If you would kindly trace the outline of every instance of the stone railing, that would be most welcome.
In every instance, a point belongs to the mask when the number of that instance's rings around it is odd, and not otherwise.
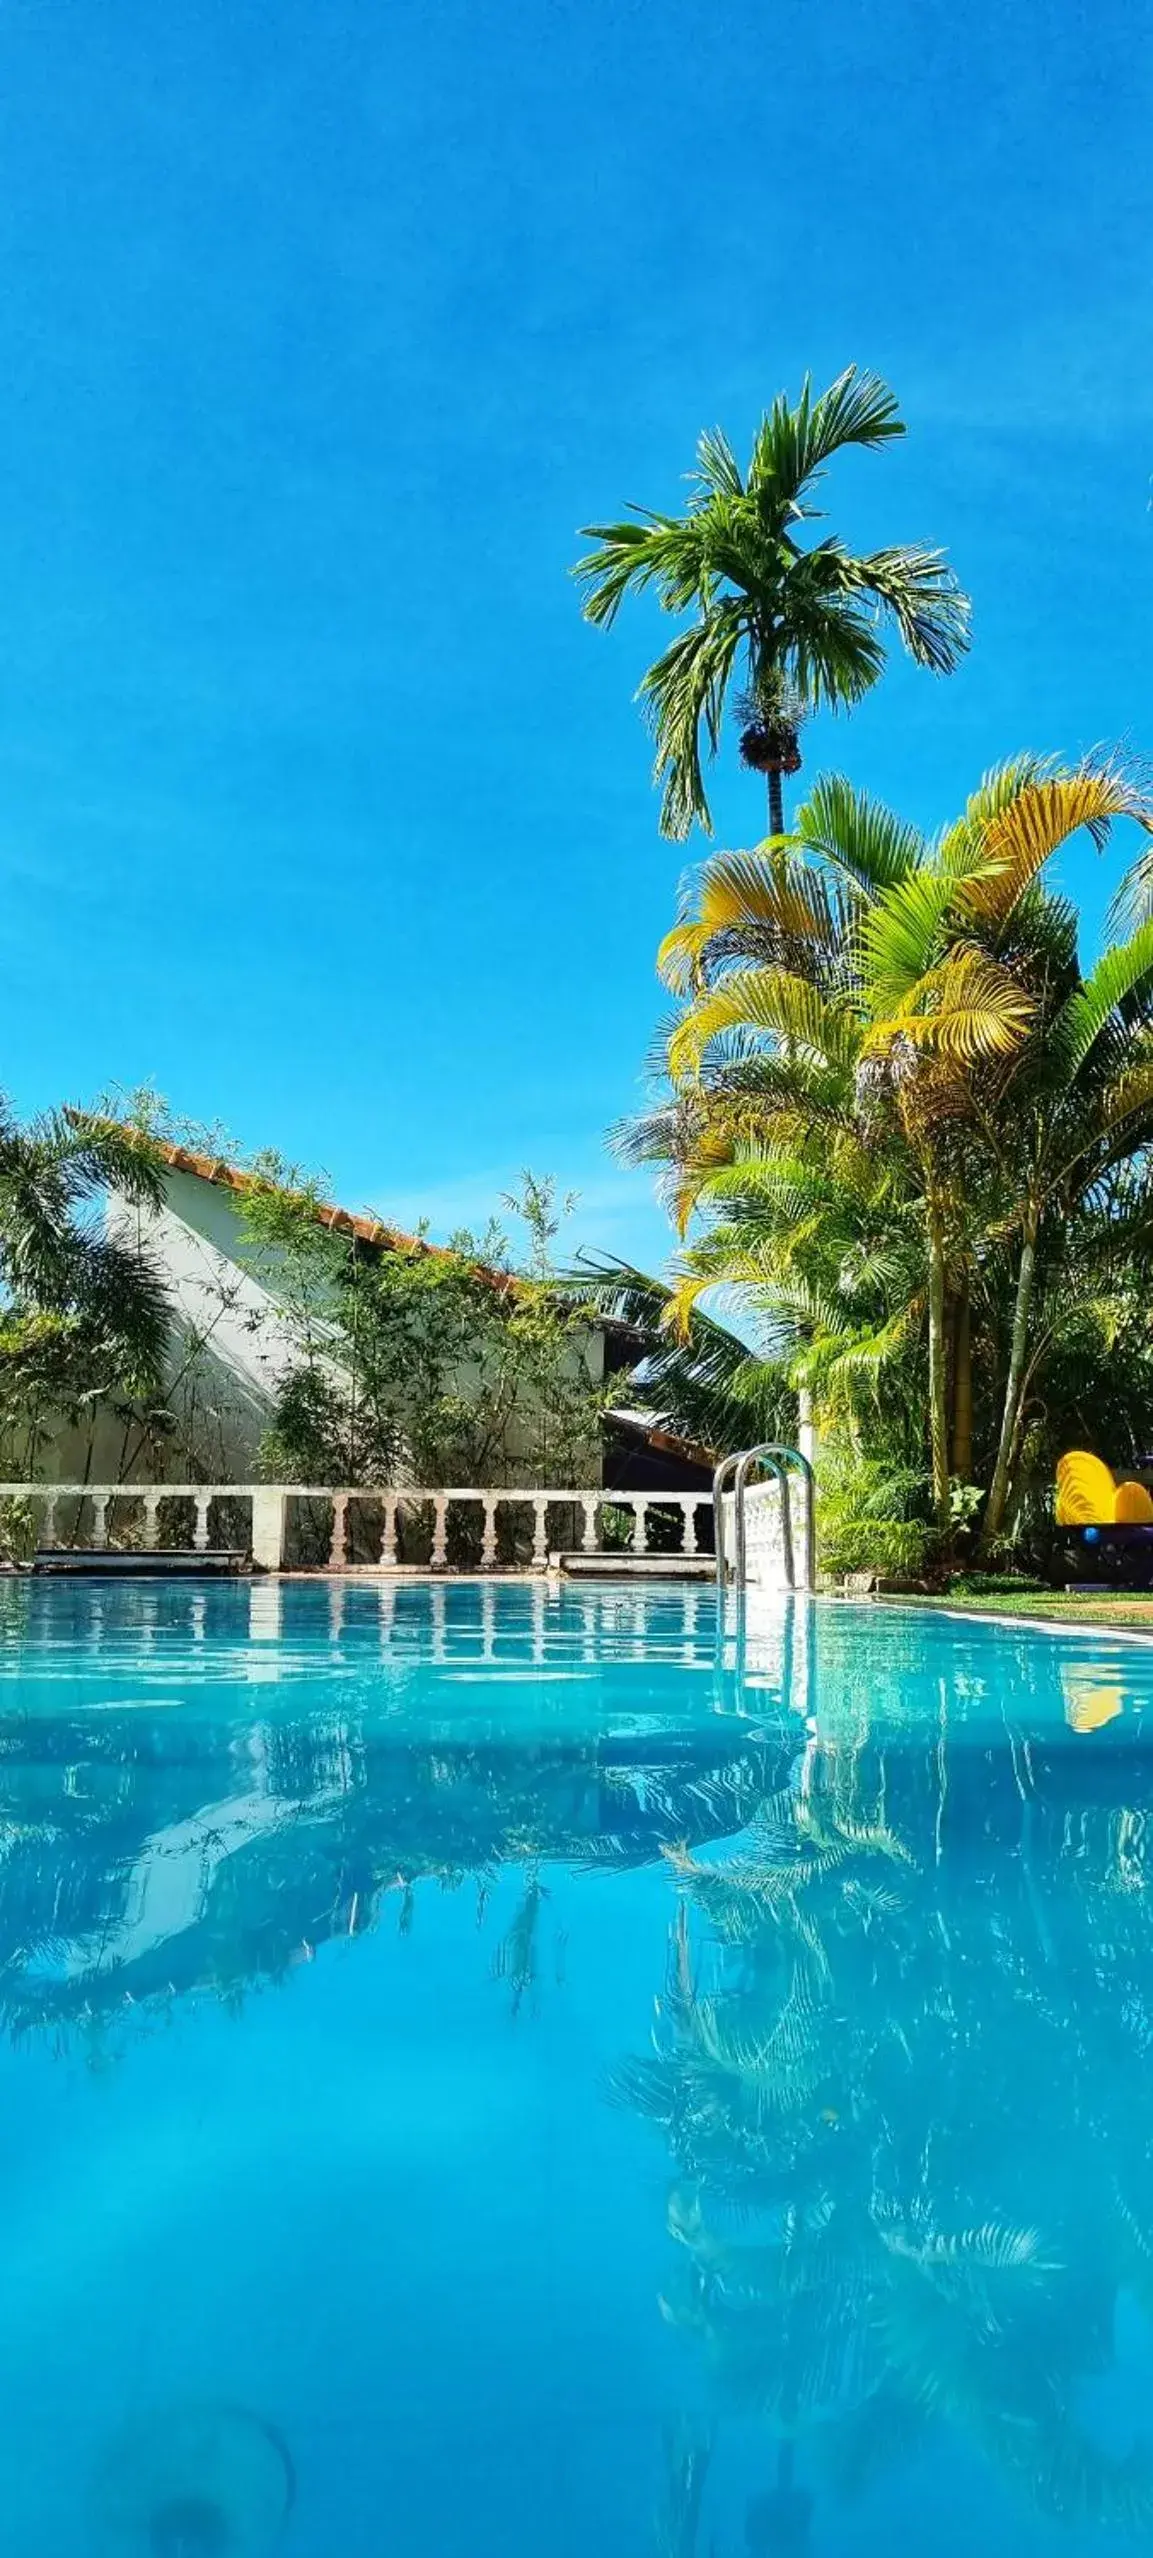
[[[318,1505],[332,1514],[326,1554],[312,1567],[338,1572],[353,1568],[351,1545],[364,1545],[366,1527],[376,1552],[357,1556],[355,1569],[402,1570],[401,1529],[405,1514],[423,1518],[430,1533],[428,1558],[416,1569],[500,1569],[501,1509],[531,1515],[531,1541],[515,1568],[546,1571],[550,1552],[550,1513],[565,1514],[575,1529],[575,1551],[647,1554],[655,1550],[693,1555],[711,1552],[711,1501],[708,1494],[575,1488],[338,1488],[294,1485],[0,1483],[0,1500],[32,1505],[39,1546],[103,1551],[126,1545],[205,1553],[214,1544],[247,1546],[258,1569],[284,1569],[289,1552],[290,1505]],[[463,1567],[449,1559],[453,1510],[464,1506],[477,1552]],[[604,1512],[632,1512],[633,1528],[627,1548],[604,1535]],[[703,1543],[698,1528],[702,1513],[709,1523]],[[680,1517],[680,1543],[668,1534]]]

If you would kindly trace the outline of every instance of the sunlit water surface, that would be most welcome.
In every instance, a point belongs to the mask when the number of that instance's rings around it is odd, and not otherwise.
[[[0,2510],[5,2548],[63,2558],[95,2547],[181,2558],[282,2545],[303,2558],[739,2558],[739,2552],[1119,2552],[1153,2533],[1153,1928],[1149,1882],[1153,1648],[878,1610],[781,1604],[720,1640],[709,1592],[535,1587],[6,1583],[0,1593]]]

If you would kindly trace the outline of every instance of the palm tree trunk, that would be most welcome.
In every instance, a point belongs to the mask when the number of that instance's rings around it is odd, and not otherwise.
[[[948,1436],[947,1362],[946,1358],[944,1225],[939,1202],[930,1186],[928,1207],[929,1217],[929,1392],[933,1506],[938,1527],[944,1532],[948,1529],[950,1513]]]
[[[982,1545],[986,1549],[1000,1532],[1007,1501],[1028,1344],[1029,1320],[1035,1273],[1037,1234],[1037,1212],[1030,1210],[1025,1224],[1014,1309],[1009,1366],[996,1461],[984,1521]]]
[[[812,1388],[803,1384],[798,1390],[797,1402],[798,1420],[798,1447],[800,1452],[812,1464],[815,1454],[815,1427]]]
[[[972,1480],[972,1427],[973,1417],[971,1339],[971,1306],[968,1276],[963,1279],[956,1307],[953,1378],[953,1441],[952,1472],[963,1484]]]
[[[777,769],[770,769],[767,777],[768,793],[769,827],[770,835],[782,835],[785,829],[782,773]]]

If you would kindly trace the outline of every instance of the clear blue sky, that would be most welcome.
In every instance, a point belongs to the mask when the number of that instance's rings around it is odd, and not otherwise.
[[[942,541],[975,600],[973,657],[948,685],[899,667],[854,721],[812,731],[808,749],[933,824],[990,762],[1013,749],[1152,744],[1153,44],[1145,11],[1122,0],[777,0],[564,0],[480,1],[9,0],[0,20],[0,835],[6,1083],[22,1106],[153,1080],[179,1108],[327,1167],[348,1204],[476,1218],[525,1161],[583,1190],[582,1234],[655,1261],[665,1232],[644,1183],[612,1171],[601,1132],[631,1104],[660,1003],[651,965],[685,855],[661,841],[632,690],[657,634],[636,610],[608,638],[583,626],[567,574],[579,524],[638,500],[673,504],[699,427],[719,420],[742,445],[774,389],[860,361],[892,380],[910,425],[906,446],[837,472],[829,498],[849,539]],[[715,792],[720,841],[750,841],[761,829],[760,786],[732,771]],[[1072,868],[1096,917],[1105,876],[1087,852]]]

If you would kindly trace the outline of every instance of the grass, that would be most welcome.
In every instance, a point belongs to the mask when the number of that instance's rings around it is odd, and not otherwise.
[[[1019,1619],[1110,1626],[1153,1633],[1153,1594],[1100,1592],[1084,1596],[1058,1591],[1027,1591],[952,1595],[881,1598],[878,1603]]]

